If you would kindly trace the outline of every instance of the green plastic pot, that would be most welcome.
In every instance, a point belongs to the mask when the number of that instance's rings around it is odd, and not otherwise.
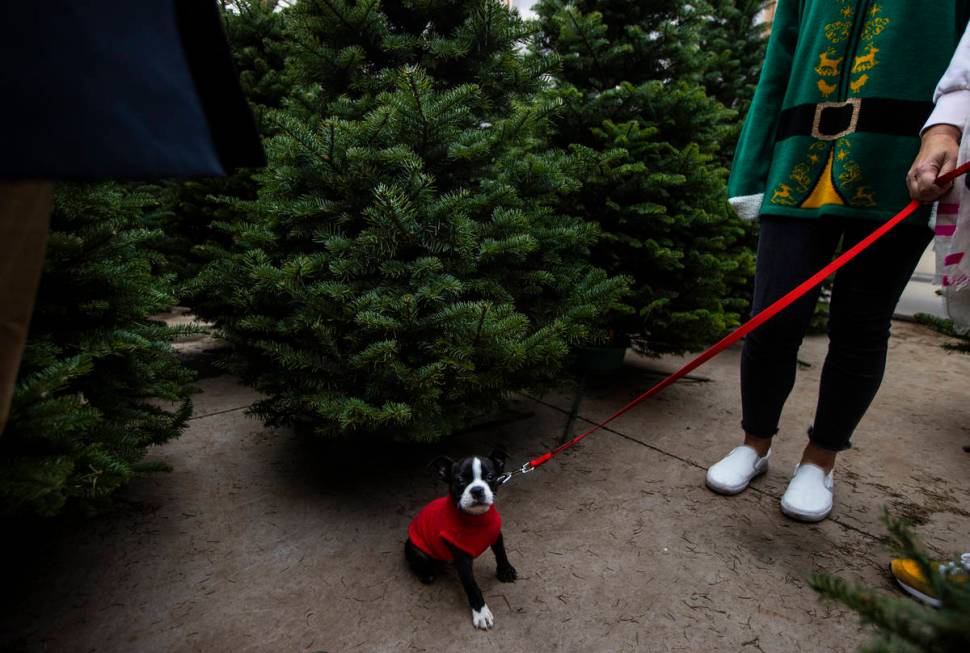
[[[626,350],[624,346],[610,345],[612,346],[588,347],[577,348],[575,365],[580,371],[597,373],[617,371],[622,368]]]

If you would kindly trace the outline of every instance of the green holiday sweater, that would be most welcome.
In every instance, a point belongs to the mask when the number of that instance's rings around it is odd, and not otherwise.
[[[732,204],[741,216],[774,215],[812,218],[824,215],[847,216],[885,221],[910,201],[904,178],[920,147],[919,132],[931,112],[934,88],[947,67],[967,23],[969,0],[779,0],[761,78],[736,150],[728,189]],[[925,207],[910,220],[925,223],[929,212]]]

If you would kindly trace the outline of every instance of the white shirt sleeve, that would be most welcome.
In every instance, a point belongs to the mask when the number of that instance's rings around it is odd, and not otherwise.
[[[935,108],[922,131],[936,124],[949,124],[962,129],[967,118],[970,114],[970,26],[969,24],[952,58],[948,68],[941,79],[934,93]]]

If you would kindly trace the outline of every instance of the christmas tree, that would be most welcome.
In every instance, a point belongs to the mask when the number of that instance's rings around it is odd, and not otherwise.
[[[769,32],[763,18],[766,0],[710,0],[712,7],[701,35],[701,49],[707,58],[703,81],[708,93],[727,107],[736,111],[737,115],[733,122],[734,129],[726,138],[717,159],[728,168],[733,160],[734,147],[740,135],[742,125],[755,91],[762,67]]]
[[[712,5],[704,27],[700,32],[701,50],[708,58],[702,81],[709,94],[727,107],[738,112],[738,126],[746,114],[759,79],[769,32],[763,20],[767,0],[708,0]]]
[[[890,534],[890,542],[900,557],[916,560],[941,604],[939,609],[929,608],[908,597],[887,594],[868,588],[856,585],[828,575],[819,575],[811,578],[811,585],[824,596],[847,605],[860,615],[864,623],[873,625],[876,630],[876,637],[860,650],[873,653],[961,653],[970,650],[970,584],[959,570],[963,569],[962,562],[956,561],[950,566],[931,562],[925,550],[915,539],[903,521],[887,516],[885,518]],[[957,574],[947,573],[946,568],[958,570]]]
[[[286,6],[275,0],[233,0],[223,4],[224,25],[241,86],[254,111],[258,124],[267,109],[279,106],[289,87],[289,83],[285,78],[283,72],[288,51],[288,45],[284,38],[284,27],[287,14]]]
[[[15,392],[10,420],[0,439],[0,512],[31,512],[49,516],[62,510],[69,499],[89,502],[107,496],[139,472],[158,467],[141,463],[147,448],[179,435],[190,415],[190,373],[181,366],[169,342],[185,330],[170,328],[149,318],[173,305],[172,278],[155,275],[156,256],[148,245],[162,234],[142,227],[145,212],[152,210],[156,202],[151,196],[107,183],[93,186],[65,186],[57,189],[46,261],[28,343]]]
[[[746,229],[726,207],[725,170],[718,162],[719,151],[733,132],[734,113],[706,94],[702,83],[709,59],[700,51],[701,33],[710,16],[706,4],[675,1],[542,0],[536,7],[542,28],[533,49],[561,57],[556,93],[565,108],[553,120],[553,143],[571,151],[582,185],[561,195],[561,204],[598,223],[604,235],[594,249],[593,262],[610,273],[633,276],[632,314],[616,313],[610,323],[617,334],[630,334],[638,350],[652,354],[699,349],[736,325],[747,304],[746,281],[751,273],[753,255],[745,245]]]
[[[598,318],[616,304],[625,284],[588,265],[588,249],[597,236],[594,226],[550,207],[559,191],[577,186],[562,152],[547,151],[542,136],[556,105],[537,96],[552,61],[547,57],[526,57],[519,46],[528,38],[528,27],[499,0],[451,0],[439,3],[318,1],[306,0],[292,5],[287,21],[291,55],[286,73],[295,85],[282,110],[271,115],[275,135],[266,142],[271,165],[260,175],[258,199],[231,204],[245,218],[216,225],[234,239],[235,251],[205,268],[200,276],[208,293],[227,303],[209,314],[235,348],[232,370],[269,397],[254,408],[267,422],[303,425],[323,435],[380,434],[407,440],[432,440],[453,432],[491,410],[511,391],[557,382],[571,347],[602,335]]]

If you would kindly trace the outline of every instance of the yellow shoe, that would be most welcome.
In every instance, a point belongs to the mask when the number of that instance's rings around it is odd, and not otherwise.
[[[916,561],[911,559],[894,559],[891,564],[891,573],[903,590],[924,603],[933,607],[940,607],[940,601]],[[939,563],[940,573],[949,576],[961,582],[967,581],[970,577],[970,553],[964,553],[959,562]]]

